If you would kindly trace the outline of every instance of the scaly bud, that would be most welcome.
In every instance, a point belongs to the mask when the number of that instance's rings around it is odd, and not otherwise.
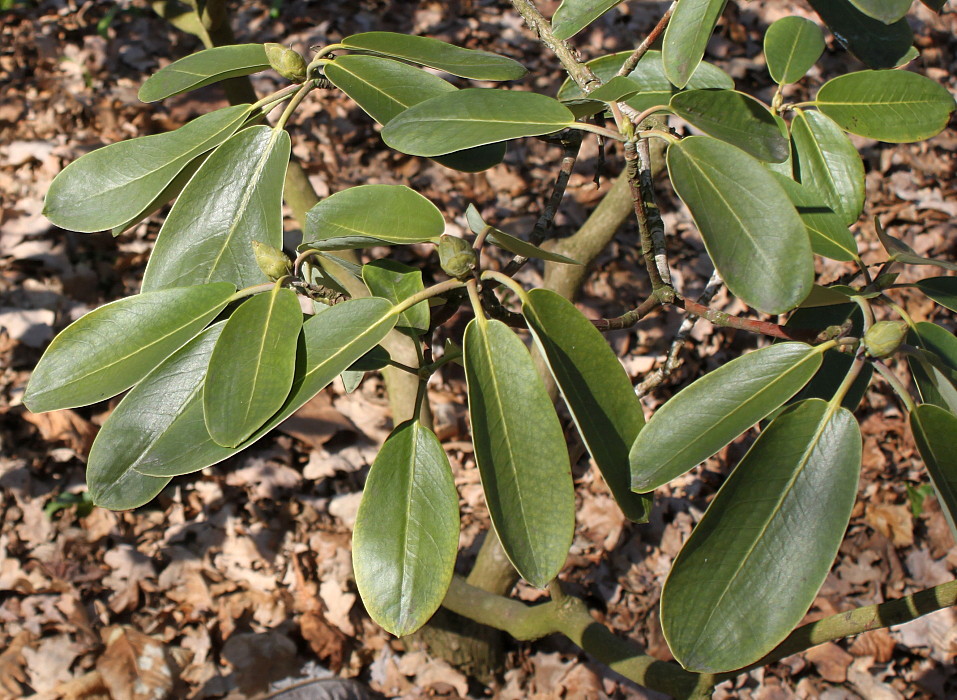
[[[288,256],[281,250],[270,245],[256,241],[252,241],[253,250],[256,261],[260,269],[271,281],[275,281],[282,277],[290,274],[292,270],[292,263]]]
[[[266,54],[272,68],[278,72],[281,76],[295,83],[303,83],[306,78],[307,64],[305,60],[300,54],[293,50],[276,43],[266,43],[265,48]]]
[[[468,242],[460,238],[448,235],[442,235],[439,241],[438,248],[441,268],[448,274],[457,279],[463,279],[469,277],[472,271],[477,265],[477,253]]]
[[[876,358],[882,358],[892,354],[898,349],[905,339],[907,331],[907,324],[903,321],[881,321],[872,325],[865,334],[863,341],[864,347],[869,355]]]

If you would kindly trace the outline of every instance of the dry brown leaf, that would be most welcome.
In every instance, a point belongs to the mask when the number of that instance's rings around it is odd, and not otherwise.
[[[233,668],[239,691],[247,697],[266,690],[270,683],[287,677],[297,670],[296,645],[286,636],[274,631],[259,634],[249,633],[234,634],[226,642],[222,651],[223,656]]]
[[[805,653],[805,658],[815,666],[818,672],[824,679],[834,683],[842,683],[846,681],[848,668],[855,659],[835,643],[829,642],[809,649]]]
[[[113,612],[120,612],[137,608],[141,590],[152,590],[153,586],[150,582],[156,576],[151,559],[128,544],[120,544],[106,552],[103,560],[113,571],[103,579],[104,586],[113,591],[109,604]]]
[[[325,606],[325,615],[326,619],[350,637],[355,635],[355,628],[350,618],[350,613],[357,598],[354,593],[343,591],[339,582],[327,579],[320,584],[319,594]]]
[[[859,657],[872,657],[877,663],[886,663],[892,658],[896,643],[887,628],[883,628],[866,632],[855,639],[849,650],[852,655]]]
[[[328,392],[324,391],[318,394],[278,427],[278,429],[315,449],[325,444],[340,432],[360,433],[354,423],[334,408]]]
[[[158,587],[169,598],[179,604],[180,608],[188,618],[194,618],[199,614],[213,609],[214,605],[206,580],[203,575],[204,563],[196,554],[183,547],[172,547],[166,551],[173,561],[159,574]]]
[[[876,503],[867,505],[865,511],[865,521],[877,531],[892,541],[895,547],[901,548],[912,546],[914,542],[914,535],[913,531],[914,521],[908,505],[895,505],[884,503]]]
[[[245,465],[228,473],[226,477],[226,484],[246,488],[252,500],[256,501],[265,499],[278,500],[285,494],[299,487],[302,481],[302,475],[297,471],[285,465],[259,457],[253,456],[248,459]]]
[[[43,440],[50,442],[60,442],[64,443],[77,454],[87,454],[97,431],[96,427],[70,408],[38,414],[23,412],[23,419],[37,427]]]
[[[71,667],[78,656],[83,653],[84,648],[72,640],[69,636],[64,634],[53,637],[47,637],[21,650],[26,663],[26,671],[30,687],[37,693],[51,693],[60,684],[70,681],[73,677]]]
[[[306,612],[299,618],[300,631],[303,637],[308,643],[314,654],[336,674],[341,669],[346,658],[349,639],[344,633],[327,621],[321,612]]]
[[[104,629],[105,652],[97,659],[96,667],[114,700],[161,700],[171,696],[174,682],[174,674],[163,644],[159,641],[129,626],[117,626]]]
[[[864,657],[854,660],[847,672],[847,681],[867,700],[904,700],[904,696],[892,686],[871,674],[870,667],[874,664],[872,659]]]
[[[7,698],[16,698],[22,695],[20,684],[26,682],[26,676],[24,666],[26,662],[22,650],[33,641],[33,634],[27,630],[21,630],[13,639],[0,655],[0,697]]]

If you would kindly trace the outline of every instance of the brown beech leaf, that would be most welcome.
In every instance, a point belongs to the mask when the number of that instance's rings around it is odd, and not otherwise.
[[[23,419],[34,425],[38,429],[43,440],[49,442],[62,442],[75,452],[79,454],[87,454],[97,431],[96,427],[71,409],[64,409],[38,414],[23,412]]]
[[[96,667],[114,700],[162,700],[171,696],[174,682],[174,674],[163,644],[159,641],[127,626],[114,626],[104,630],[105,652],[97,659]]]
[[[844,683],[847,679],[847,670],[855,658],[834,643],[830,642],[811,648],[805,652],[805,656],[816,668],[821,677],[828,681],[835,683]]]
[[[24,647],[31,643],[34,635],[28,630],[21,630],[13,639],[0,655],[0,697],[18,697],[23,693],[20,684],[26,682],[26,676],[24,668],[25,662],[23,651]]]
[[[891,660],[896,643],[887,628],[883,628],[866,632],[856,638],[850,648],[850,652],[853,656],[862,657],[869,656],[879,663],[886,663]]]

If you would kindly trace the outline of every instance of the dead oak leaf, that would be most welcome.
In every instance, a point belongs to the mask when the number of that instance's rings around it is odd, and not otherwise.
[[[163,700],[171,696],[174,680],[174,674],[165,649],[161,642],[130,627],[116,626],[103,631],[107,650],[97,659],[96,667],[114,700]]]

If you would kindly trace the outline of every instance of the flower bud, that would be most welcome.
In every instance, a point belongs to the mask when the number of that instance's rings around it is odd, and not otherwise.
[[[306,78],[307,64],[305,60],[300,54],[293,50],[276,43],[266,43],[265,48],[266,54],[272,68],[278,72],[281,76],[295,83],[303,83]]]
[[[270,245],[256,241],[252,241],[253,250],[256,261],[260,269],[270,280],[275,281],[282,277],[290,274],[292,270],[292,263],[288,256],[281,250]]]
[[[869,355],[876,358],[883,358],[895,352],[903,342],[907,333],[907,324],[903,321],[881,321],[872,325],[865,334],[863,341],[864,347]]]
[[[450,276],[459,279],[463,279],[469,276],[477,264],[477,254],[468,242],[460,238],[448,235],[442,235],[439,241],[438,248],[441,268]]]

